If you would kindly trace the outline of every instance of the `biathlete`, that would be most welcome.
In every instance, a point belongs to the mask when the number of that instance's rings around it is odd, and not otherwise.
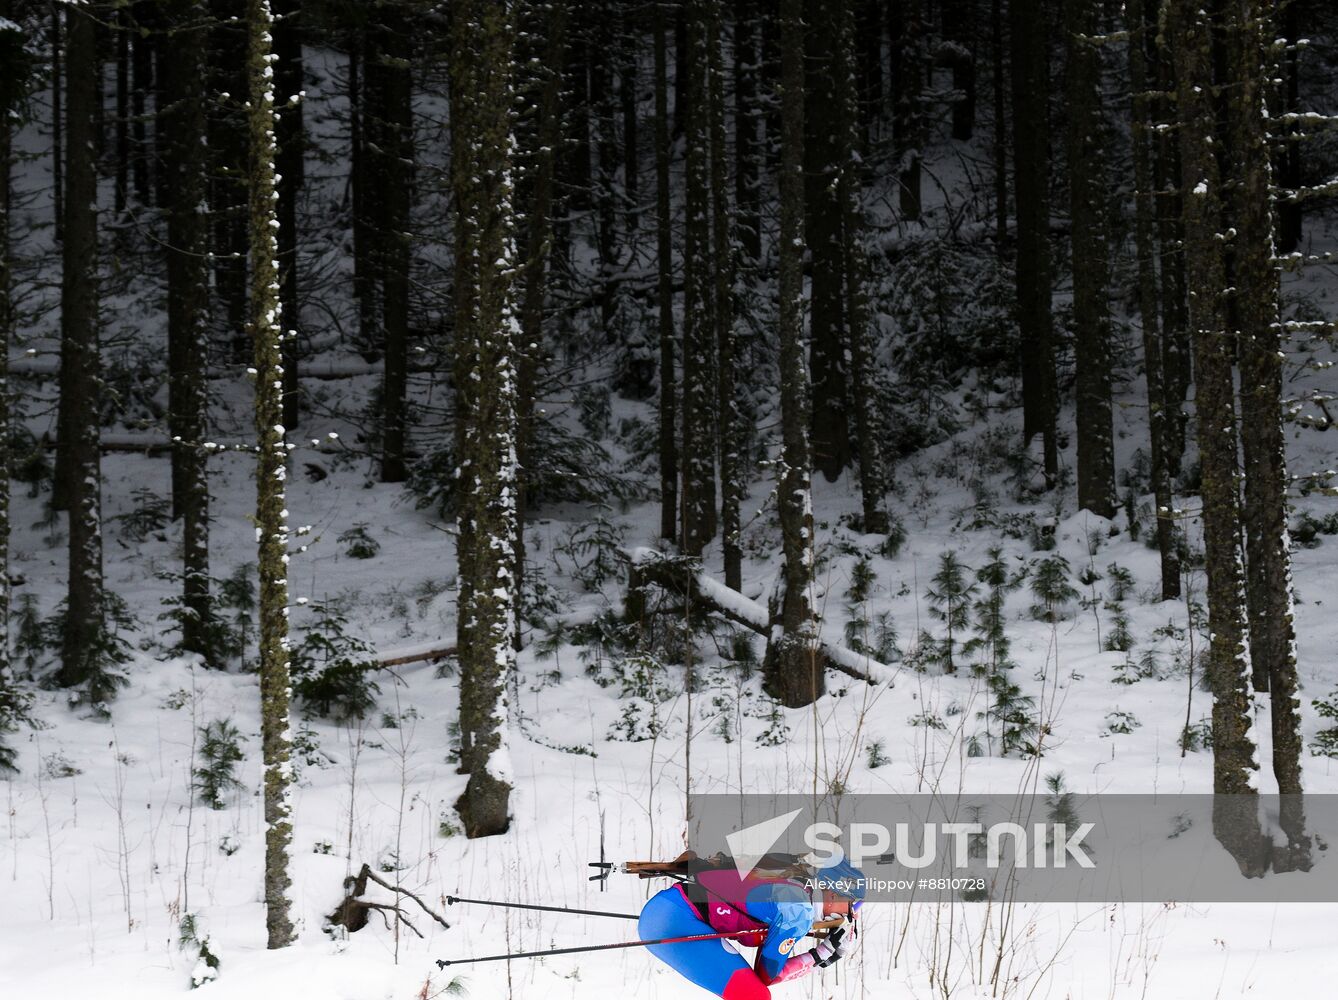
[[[706,870],[651,897],[639,916],[639,933],[645,939],[752,931],[757,934],[737,939],[746,946],[759,949],[751,967],[728,939],[652,945],[647,949],[694,984],[725,1000],[769,1000],[771,985],[803,977],[816,967],[827,967],[849,953],[855,938],[855,918],[864,898],[863,873],[845,860],[815,870],[796,865],[779,872],[755,872],[744,878],[732,867]],[[812,948],[797,954],[798,942],[811,934],[817,922],[829,923],[826,935]]]

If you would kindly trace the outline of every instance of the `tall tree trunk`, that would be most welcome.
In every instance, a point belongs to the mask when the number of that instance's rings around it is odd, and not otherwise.
[[[116,45],[115,94],[115,155],[114,210],[119,219],[126,209],[129,190],[130,174],[130,42],[133,23],[129,6],[122,6],[116,11],[115,32]]]
[[[814,467],[832,482],[850,465],[853,457],[849,425],[848,367],[845,362],[844,269],[841,206],[838,199],[838,179],[841,171],[840,138],[836,116],[825,110],[805,118],[805,226],[812,271],[810,296],[812,405],[810,437]],[[833,109],[837,107],[836,75],[842,63],[829,6],[820,0],[806,0],[806,98],[809,109]]]
[[[553,0],[547,6],[539,97],[528,181],[528,206],[525,212],[525,262],[520,310],[521,338],[518,347],[517,449],[519,473],[516,506],[516,594],[523,594],[526,566],[525,528],[531,481],[534,475],[534,453],[536,433],[535,404],[540,363],[544,354],[543,318],[548,286],[548,266],[553,247],[556,168],[556,152],[561,140],[562,113],[561,106],[563,67],[567,54],[567,32],[570,15],[568,0]],[[518,627],[517,644],[521,641]]]
[[[781,60],[781,168],[778,179],[780,203],[779,264],[779,323],[781,376],[782,448],[777,495],[782,534],[783,560],[779,614],[780,635],[770,643],[764,663],[766,690],[784,705],[795,707],[813,703],[824,691],[824,673],[812,603],[814,522],[811,503],[810,460],[807,434],[809,387],[803,347],[803,285],[804,199],[803,158],[805,97],[803,0],[780,0]]]
[[[283,423],[282,343],[283,331],[277,260],[276,117],[271,60],[272,16],[269,0],[247,0],[245,14],[247,48],[249,161],[250,340],[254,346],[255,388],[255,421],[258,451],[256,525],[258,543],[262,752],[264,771],[265,866],[264,889],[268,948],[275,949],[291,945],[295,935],[290,909],[291,791],[292,786],[289,685],[287,553],[289,537],[285,496],[287,453]]]
[[[1185,449],[1188,421],[1185,405],[1191,380],[1190,345],[1184,242],[1184,215],[1180,181],[1180,151],[1174,128],[1158,129],[1154,160],[1157,188],[1162,194],[1156,201],[1160,263],[1163,370],[1163,387],[1166,403],[1166,460],[1168,475],[1173,479],[1179,475]],[[1149,81],[1155,81],[1160,96],[1151,104],[1157,123],[1170,126],[1174,118],[1175,64],[1172,54],[1168,51],[1164,32],[1158,31],[1157,44],[1150,48]],[[1157,21],[1168,0],[1152,0],[1158,8],[1150,13],[1150,20]]]
[[[1021,346],[1024,440],[1028,444],[1038,434],[1042,435],[1044,472],[1048,486],[1056,484],[1058,471],[1055,374],[1051,301],[1051,268],[1049,238],[1049,133],[1047,107],[1049,80],[1043,0],[1013,0],[1010,6],[1014,151],[1014,188],[1017,223],[1017,293]]]
[[[1001,261],[1006,260],[1008,243],[1008,191],[1007,160],[1008,122],[1006,114],[1006,99],[1004,19],[1001,0],[991,0],[991,48],[993,61],[992,88],[994,122],[992,147],[994,171],[995,233],[996,253]]]
[[[1296,0],[1280,5],[1280,32],[1287,45],[1282,64],[1281,97],[1281,113],[1296,114],[1300,112],[1299,89],[1299,44],[1303,36],[1302,4]],[[1277,155],[1278,185],[1285,190],[1297,190],[1302,185],[1300,129],[1289,123],[1282,131],[1287,138]],[[1288,199],[1278,204],[1278,248],[1280,253],[1287,254],[1296,251],[1301,244],[1303,215],[1302,201]]]
[[[884,75],[883,63],[884,19],[882,5],[876,0],[856,0],[854,15],[856,23],[853,55],[856,67],[858,100],[857,137],[861,155],[868,149],[870,128],[883,113]]]
[[[564,131],[568,140],[564,144],[565,154],[561,159],[561,172],[570,204],[584,209],[590,205],[594,163],[591,139],[591,118],[588,34],[590,30],[591,10],[584,5],[577,5],[572,8],[568,57],[564,65],[567,91],[564,101],[568,119]]]
[[[747,490],[744,466],[745,427],[737,396],[737,347],[734,327],[735,319],[734,283],[736,275],[735,245],[728,194],[724,69],[720,48],[723,31],[721,0],[708,0],[710,11],[708,38],[709,101],[711,142],[710,170],[711,174],[714,289],[713,304],[716,338],[718,441],[721,488],[721,527],[725,584],[736,591],[742,589],[741,509]]]
[[[155,90],[154,52],[158,26],[157,7],[153,0],[135,0],[129,7],[134,29],[131,51],[131,104],[133,147],[132,182],[136,201],[144,207],[153,204],[152,166],[154,159],[148,138],[148,125],[153,113],[150,103]]]
[[[1168,0],[1172,50],[1174,54],[1184,216],[1189,312],[1195,354],[1198,439],[1202,469],[1202,508],[1210,640],[1208,674],[1213,687],[1214,833],[1246,875],[1261,875],[1268,864],[1268,845],[1259,828],[1253,774],[1258,766],[1250,733],[1251,707],[1245,639],[1244,584],[1237,540],[1239,511],[1236,421],[1232,367],[1234,344],[1226,328],[1223,298],[1227,279],[1219,232],[1222,198],[1216,152],[1210,25],[1197,0]]]
[[[64,178],[64,144],[63,79],[64,44],[62,25],[62,14],[65,4],[52,0],[50,5],[49,44],[51,49],[52,167],[52,186],[54,229],[57,242],[63,238],[65,185]]]
[[[456,202],[458,277],[469,285],[466,295],[457,294],[457,412],[462,423],[460,459],[464,471],[459,491],[460,623],[458,647],[462,667],[461,728],[468,731],[468,785],[456,805],[470,838],[504,833],[509,825],[510,764],[506,738],[508,689],[514,671],[516,426],[515,375],[512,364],[520,333],[513,306],[512,275],[515,262],[511,182],[513,93],[511,59],[515,33],[511,2],[492,0],[461,0],[454,6],[451,75],[453,146],[452,180]]]
[[[1282,418],[1282,352],[1278,273],[1274,260],[1270,153],[1268,145],[1261,4],[1256,0],[1226,0],[1224,33],[1228,74],[1235,86],[1227,107],[1227,147],[1230,152],[1233,219],[1235,226],[1235,296],[1241,381],[1241,430],[1245,475],[1243,508],[1247,556],[1246,593],[1251,661],[1255,691],[1270,691],[1274,774],[1283,798],[1282,822],[1290,851],[1275,858],[1277,868],[1310,868],[1301,799],[1301,738],[1292,586],[1286,504],[1287,476]]]
[[[413,52],[410,21],[400,4],[382,6],[381,22],[372,29],[379,35],[377,76],[379,114],[377,155],[371,158],[372,174],[381,191],[379,224],[380,236],[385,368],[382,395],[383,430],[381,480],[390,484],[406,479],[406,418],[409,341],[409,275],[411,259],[410,218],[412,204],[414,161],[411,60]]]
[[[757,0],[734,0],[734,24],[733,37],[734,53],[735,195],[738,243],[743,259],[741,263],[745,270],[761,258],[760,179],[760,144],[758,126],[761,119],[758,106],[758,80],[760,64]]]
[[[1178,600],[1181,593],[1181,570],[1174,516],[1174,503],[1166,457],[1167,407],[1164,386],[1163,355],[1157,263],[1156,206],[1157,193],[1152,150],[1156,139],[1149,88],[1156,86],[1149,72],[1149,53],[1155,46],[1154,0],[1131,0],[1128,10],[1130,73],[1132,96],[1132,151],[1135,187],[1135,239],[1138,268],[1138,301],[1142,328],[1149,420],[1151,485],[1156,509],[1156,527],[1161,573],[1162,600]]]
[[[683,455],[683,549],[688,555],[699,556],[717,531],[715,500],[715,408],[716,390],[712,361],[716,351],[711,251],[710,118],[708,100],[709,71],[707,45],[710,0],[686,0],[689,82],[686,133],[686,186],[683,399],[684,442]]]
[[[608,64],[609,55],[616,42],[610,17],[598,14],[587,34],[590,98],[594,119],[596,139],[595,151],[597,164],[595,197],[596,243],[600,264],[601,304],[601,320],[606,335],[611,335],[611,323],[616,303],[618,261],[615,188],[620,155],[616,131],[618,112],[617,96],[614,91],[612,68]]]
[[[380,193],[373,166],[377,144],[375,122],[379,112],[374,99],[374,63],[378,58],[365,26],[359,25],[350,31],[349,43],[348,97],[350,108],[350,179],[352,194],[353,291],[358,307],[357,348],[369,362],[380,357],[383,344],[379,326],[379,255],[374,222]]]
[[[298,198],[304,182],[303,75],[301,0],[278,0],[275,4],[275,23],[274,38],[277,132],[277,146],[280,294],[285,322],[283,349],[284,425],[291,430],[300,423],[299,343],[300,332],[298,235]],[[387,177],[388,188],[398,178]]]
[[[1095,38],[1100,32],[1097,8],[1088,0],[1064,0],[1064,14],[1067,55],[1067,87],[1069,114],[1067,140],[1072,236],[1073,304],[1075,335],[1077,452],[1076,459],[1078,506],[1104,518],[1113,518],[1116,508],[1111,379],[1110,252],[1107,220],[1105,160],[1110,154],[1101,102],[1101,59]]]
[[[678,538],[678,498],[677,401],[678,386],[675,368],[675,343],[671,197],[670,184],[670,139],[672,124],[668,118],[667,35],[664,2],[653,0],[655,45],[655,135],[658,303],[659,375],[659,452],[661,509],[660,536],[671,543]]]
[[[208,354],[208,298],[205,140],[206,136],[205,51],[208,24],[206,8],[197,0],[173,0],[162,10],[168,30],[160,61],[163,91],[174,96],[160,114],[159,127],[168,154],[160,168],[167,172],[168,267],[169,434],[174,444],[172,455],[172,491],[174,512],[183,522],[183,557],[182,648],[204,656],[208,666],[221,667],[218,651],[210,646],[209,499],[206,441],[206,365]]]
[[[960,141],[968,141],[973,137],[977,101],[975,56],[971,48],[973,20],[970,10],[971,0],[942,0],[941,7],[944,41],[944,56],[938,61],[945,62],[951,69],[955,100],[952,106],[952,137]],[[1097,12],[1093,7],[1092,16]]]
[[[87,699],[98,712],[112,689],[105,679],[103,644],[104,616],[100,476],[100,392],[97,183],[94,164],[95,132],[94,126],[95,78],[97,71],[95,18],[105,12],[94,5],[67,6],[67,64],[66,137],[68,141],[61,302],[61,339],[60,407],[65,419],[57,422],[68,433],[64,490],[69,512],[69,570],[65,620],[57,682],[65,688],[88,683]]]
[[[209,47],[211,90],[215,97],[209,120],[208,144],[214,158],[210,168],[213,182],[210,200],[213,217],[214,284],[221,308],[214,318],[222,323],[222,339],[228,344],[233,360],[241,363],[253,353],[246,335],[247,313],[247,193],[248,135],[243,96],[247,91],[245,18],[247,0],[208,0],[214,23]]]
[[[619,94],[622,123],[622,157],[625,230],[630,234],[638,228],[640,219],[639,192],[640,187],[638,145],[638,74],[640,33],[637,12],[633,3],[622,3],[619,8]]]
[[[13,154],[13,118],[19,103],[18,55],[24,43],[23,35],[14,20],[14,0],[0,0],[0,55],[8,65],[0,71],[0,713],[7,702],[12,701],[9,618],[11,598],[10,557],[10,446],[14,400],[9,385],[9,351],[14,325],[10,255],[11,165]],[[3,753],[0,749],[0,770],[4,770]]]
[[[886,483],[872,365],[872,318],[867,288],[868,275],[859,144],[859,94],[857,78],[854,0],[843,0],[836,12],[837,42],[833,67],[838,127],[837,154],[840,158],[837,192],[841,213],[847,349],[850,360],[850,395],[858,443],[863,531],[874,534],[886,534],[890,526],[884,503]]]
[[[919,221],[922,212],[921,169],[924,141],[923,101],[924,79],[924,39],[925,29],[922,0],[906,0],[890,7],[893,27],[892,64],[895,138],[899,161],[898,169],[899,205],[902,218],[908,221]]]

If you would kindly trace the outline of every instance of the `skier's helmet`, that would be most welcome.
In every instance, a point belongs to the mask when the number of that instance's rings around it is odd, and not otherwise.
[[[859,909],[866,895],[866,878],[863,872],[843,857],[838,860],[830,860],[816,869],[815,878],[817,887],[844,897],[850,900],[852,912]]]

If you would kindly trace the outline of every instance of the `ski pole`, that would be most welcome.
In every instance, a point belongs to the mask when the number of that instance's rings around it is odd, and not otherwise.
[[[737,938],[762,935],[766,931],[756,930],[706,934],[634,941],[592,946],[583,946],[551,950],[504,954],[457,960],[436,960],[437,965],[441,970],[450,965],[467,964],[536,957],[543,957],[665,944],[672,944]]]
[[[638,919],[638,915],[634,914],[612,912],[570,908],[565,907],[497,901],[449,896],[444,899],[449,906],[459,903],[474,904],[505,908],[563,913],[565,914],[599,916],[626,919]]]

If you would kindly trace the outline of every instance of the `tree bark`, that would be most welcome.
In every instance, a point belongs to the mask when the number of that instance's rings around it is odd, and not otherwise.
[[[688,112],[686,126],[686,208],[684,262],[683,461],[683,517],[682,544],[687,555],[699,556],[717,531],[715,499],[715,405],[717,390],[712,361],[716,351],[716,336],[710,218],[711,212],[709,74],[707,44],[710,0],[686,0],[688,47]]]
[[[850,374],[845,358],[844,267],[841,206],[838,197],[838,179],[843,165],[839,151],[841,144],[837,116],[825,110],[839,107],[835,79],[844,64],[829,3],[819,0],[806,0],[806,105],[824,112],[806,115],[804,142],[805,164],[805,231],[811,259],[809,368],[811,372],[812,395],[810,439],[814,466],[829,481],[835,481],[851,463],[853,455],[848,416],[850,403],[847,387]]]
[[[906,0],[890,7],[893,26],[892,65],[895,139],[899,158],[898,175],[900,213],[905,221],[919,221],[922,212],[921,169],[924,142],[923,99],[925,58],[923,0]]]
[[[494,0],[460,0],[453,9],[451,77],[453,146],[452,181],[456,203],[457,276],[456,385],[462,479],[458,493],[460,596],[458,646],[462,670],[461,731],[469,734],[461,759],[470,779],[456,806],[470,838],[499,834],[508,829],[511,779],[507,746],[508,688],[514,671],[516,427],[514,357],[520,333],[514,310],[512,281],[515,259],[511,180],[512,154],[511,114],[514,103],[510,64],[515,32],[511,3]]]
[[[795,707],[812,703],[825,691],[824,660],[818,646],[818,632],[810,597],[813,580],[813,519],[810,488],[808,426],[809,381],[803,348],[803,276],[804,204],[803,153],[804,133],[803,0],[781,0],[781,170],[778,178],[780,202],[779,267],[779,325],[781,369],[782,450],[777,494],[782,536],[783,560],[779,616],[781,629],[778,638],[770,638],[764,662],[764,684],[769,693],[784,705]]]
[[[737,394],[737,345],[734,327],[735,319],[734,283],[736,278],[735,244],[728,193],[724,69],[720,48],[723,31],[722,0],[710,0],[708,40],[709,108],[711,143],[712,246],[714,281],[713,308],[716,335],[717,409],[717,431],[721,489],[720,521],[726,585],[737,591],[742,589],[741,507],[747,492],[744,465],[745,428]]]
[[[129,6],[122,6],[116,12],[115,30],[116,46],[115,91],[115,153],[114,210],[118,218],[125,212],[129,193],[130,171],[130,72],[131,34],[133,23]]]
[[[673,310],[674,298],[670,164],[670,139],[672,124],[669,118],[667,66],[668,62],[666,18],[663,2],[655,0],[653,8],[655,44],[655,137],[657,248],[659,368],[659,432],[658,437],[661,513],[660,537],[671,544],[678,539],[678,494],[677,405],[678,383],[675,365],[675,328]]]
[[[854,0],[843,0],[835,12],[837,27],[837,59],[833,66],[839,138],[837,151],[840,161],[836,195],[841,208],[845,314],[847,318],[846,347],[850,360],[850,395],[857,438],[863,531],[873,534],[886,534],[891,526],[884,505],[886,482],[873,373],[872,318],[867,288],[868,264],[865,243],[861,164],[859,152],[859,95],[857,75]]]
[[[19,56],[24,40],[14,21],[13,0],[0,0],[0,24],[6,25],[0,32],[0,58],[6,65],[0,72],[0,624],[0,704],[4,704],[9,696],[12,677],[10,669],[9,618],[11,596],[10,563],[10,445],[13,405],[9,376],[9,352],[14,326],[10,256],[11,165],[13,150],[13,114],[17,109],[20,93]]]
[[[993,93],[994,134],[992,144],[994,172],[993,181],[995,209],[995,236],[996,254],[1000,261],[1006,261],[1008,252],[1008,179],[1007,172],[1008,124],[1006,113],[1006,85],[1004,19],[1001,0],[991,0],[990,28],[993,63],[992,83]]]
[[[66,94],[66,137],[68,144],[62,253],[60,410],[63,418],[57,421],[66,434],[63,493],[69,513],[68,584],[58,683],[65,688],[88,683],[88,699],[96,711],[110,693],[104,677],[100,647],[104,624],[100,473],[100,381],[97,184],[94,160],[95,135],[94,110],[97,71],[95,18],[104,12],[92,5],[67,6]]]
[[[1024,443],[1029,444],[1038,433],[1042,436],[1044,473],[1048,487],[1056,485],[1058,470],[1055,373],[1051,303],[1051,266],[1049,240],[1049,132],[1047,106],[1049,80],[1043,0],[1014,0],[1010,5],[1014,154],[1014,189],[1017,224],[1016,274],[1021,350]]]
[[[1135,240],[1138,269],[1138,300],[1143,338],[1145,376],[1147,388],[1151,484],[1156,510],[1156,527],[1161,573],[1162,600],[1178,600],[1181,593],[1181,570],[1174,516],[1174,502],[1166,456],[1167,404],[1165,393],[1157,266],[1156,201],[1157,196],[1152,149],[1156,140],[1149,88],[1155,85],[1149,70],[1149,52],[1155,48],[1154,0],[1132,0],[1128,8],[1129,47],[1132,100],[1131,134],[1135,189]]]
[[[301,0],[276,0],[274,39],[277,129],[277,150],[280,294],[285,322],[283,349],[284,386],[283,424],[290,430],[299,426],[301,409],[299,370],[300,314],[299,308],[298,201],[305,177],[304,160],[305,144],[302,97],[304,68],[302,48]],[[387,178],[388,187],[399,179],[392,176]]]
[[[1208,673],[1214,694],[1212,721],[1214,769],[1214,833],[1246,875],[1261,875],[1267,866],[1268,845],[1259,828],[1252,774],[1258,767],[1250,734],[1251,708],[1245,640],[1242,569],[1237,544],[1239,511],[1236,423],[1232,369],[1234,345],[1226,327],[1223,297],[1227,279],[1219,231],[1222,197],[1216,153],[1212,53],[1209,22],[1196,0],[1168,0],[1172,50],[1175,60],[1189,314],[1195,354],[1198,439],[1202,469],[1201,491],[1210,640]]]
[[[382,482],[399,483],[407,477],[406,452],[411,243],[410,232],[414,176],[414,153],[411,61],[413,50],[410,19],[400,4],[383,5],[379,22],[370,29],[377,33],[375,76],[377,80],[377,144],[374,155],[368,158],[372,181],[381,190],[377,223],[380,260],[378,269],[382,284],[385,370],[382,389]]]
[[[1279,276],[1274,260],[1270,151],[1268,145],[1261,5],[1255,0],[1226,0],[1224,32],[1228,73],[1236,88],[1228,100],[1227,130],[1235,237],[1235,295],[1241,391],[1241,432],[1245,473],[1243,509],[1247,556],[1246,597],[1254,688],[1271,694],[1272,766],[1284,804],[1282,822],[1289,844],[1284,867],[1310,867],[1300,798],[1302,738],[1300,725],[1293,601],[1286,503],[1287,473],[1282,418],[1282,354]]]
[[[276,118],[271,61],[272,17],[269,0],[247,0],[245,14],[247,48],[249,169],[250,339],[254,346],[257,471],[256,531],[258,540],[262,754],[264,769],[265,868],[264,889],[268,948],[287,947],[296,937],[290,911],[291,789],[292,785],[289,686],[287,553],[289,538],[285,493],[287,450],[283,425],[282,317],[277,266]]]
[[[1169,476],[1173,479],[1179,475],[1185,449],[1188,421],[1185,405],[1191,380],[1191,350],[1188,315],[1183,201],[1180,189],[1180,153],[1173,127],[1158,130],[1154,154],[1156,186],[1161,195],[1156,201],[1159,243],[1163,368],[1163,388],[1166,401],[1166,463]],[[1150,48],[1149,80],[1157,84],[1158,94],[1152,104],[1152,112],[1159,124],[1171,125],[1174,118],[1175,62],[1163,31],[1158,31],[1157,44]],[[1157,5],[1149,18],[1156,21],[1168,0],[1150,0]]]
[[[245,113],[247,43],[243,26],[247,0],[208,0],[214,23],[210,45],[211,91],[215,96],[209,120],[209,147],[213,154],[210,200],[213,218],[214,283],[221,308],[214,318],[222,323],[223,335],[234,361],[240,362],[251,356],[253,346],[247,341],[247,196],[248,132]]]
[[[941,7],[944,41],[944,55],[940,60],[950,66],[955,99],[952,108],[952,137],[959,141],[968,141],[973,137],[977,102],[975,57],[971,48],[973,19],[970,9],[970,0],[943,0]],[[1094,18],[1096,12],[1094,5],[1091,12]]]
[[[1281,68],[1281,113],[1294,115],[1300,111],[1299,90],[1299,43],[1303,36],[1302,4],[1297,0],[1281,5],[1280,32],[1287,45]],[[1300,130],[1294,125],[1288,125],[1281,131],[1287,138],[1277,155],[1277,181],[1281,188],[1295,191],[1302,185]],[[1277,205],[1278,221],[1278,251],[1283,254],[1295,252],[1300,245],[1303,232],[1303,202],[1289,199]]]
[[[1067,140],[1072,240],[1073,310],[1075,332],[1077,453],[1076,458],[1078,506],[1104,518],[1113,518],[1116,508],[1111,379],[1110,250],[1107,219],[1105,161],[1111,154],[1101,103],[1101,59],[1095,38],[1100,31],[1097,8],[1088,0],[1064,0],[1064,13],[1067,59],[1068,129]]]
[[[622,121],[622,149],[624,220],[625,231],[630,234],[638,228],[640,217],[639,195],[640,179],[638,148],[639,143],[638,94],[638,69],[640,54],[639,42],[641,36],[635,4],[625,2],[619,6],[619,96]]]
[[[535,400],[540,363],[545,351],[543,327],[544,310],[548,287],[549,261],[553,246],[556,167],[556,153],[561,141],[561,91],[563,66],[567,56],[567,32],[570,13],[567,0],[554,0],[548,4],[537,113],[530,159],[525,229],[526,247],[520,308],[521,338],[518,347],[517,449],[519,473],[516,509],[516,593],[522,595],[526,570],[525,526],[536,431]],[[519,649],[519,627],[516,640]]]
[[[168,275],[169,436],[172,441],[172,492],[174,513],[183,523],[183,554],[182,649],[203,656],[208,667],[223,667],[218,650],[210,649],[209,498],[206,441],[208,330],[206,167],[205,44],[208,28],[207,11],[199,0],[173,0],[162,8],[166,31],[159,68],[164,92],[174,97],[161,111],[158,125],[167,154],[159,169],[167,171]]]
[[[761,258],[760,175],[760,151],[758,99],[758,80],[760,64],[757,0],[734,0],[734,26],[733,35],[734,53],[735,195],[738,243],[743,259],[741,263],[745,270]]]

